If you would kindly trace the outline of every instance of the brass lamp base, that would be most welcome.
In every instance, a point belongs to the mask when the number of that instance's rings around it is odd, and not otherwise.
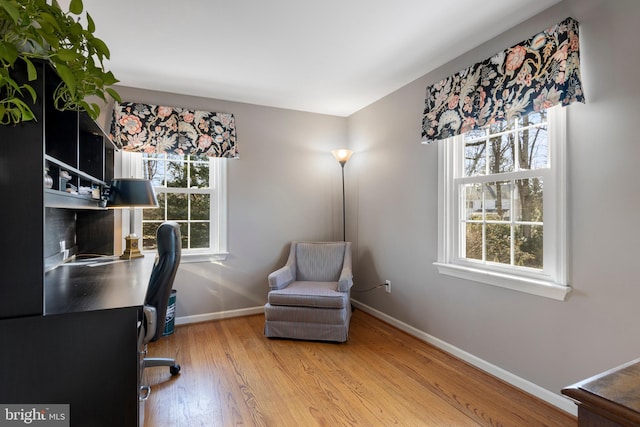
[[[130,259],[139,258],[144,256],[139,249],[139,237],[135,234],[131,234],[125,237],[125,249],[123,253],[120,257],[120,259]]]

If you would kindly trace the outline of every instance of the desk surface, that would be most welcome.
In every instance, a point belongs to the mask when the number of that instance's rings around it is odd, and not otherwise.
[[[619,425],[632,425],[636,426],[640,424],[640,358],[632,361],[563,389],[562,393],[577,401],[580,405],[592,411],[600,414],[619,423]]]
[[[131,260],[108,259],[97,262],[80,261],[64,264],[45,274],[45,285],[44,298],[45,302],[44,315],[51,315],[76,312],[100,310],[143,305],[146,292],[155,257],[150,254],[144,257]]]

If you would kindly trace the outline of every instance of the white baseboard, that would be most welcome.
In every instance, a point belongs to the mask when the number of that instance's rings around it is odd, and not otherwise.
[[[189,316],[176,317],[175,322],[176,325],[183,325],[193,323],[237,317],[264,313],[264,306],[258,306],[260,307],[255,307],[233,310],[210,313],[207,313]]]
[[[354,306],[391,325],[411,335],[461,359],[482,370],[560,409],[577,417],[577,405],[572,401],[558,394],[552,392],[473,355],[446,342],[385,314],[352,298],[352,302]]]

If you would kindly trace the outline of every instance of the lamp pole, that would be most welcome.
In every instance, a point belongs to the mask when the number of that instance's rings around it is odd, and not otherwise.
[[[340,164],[341,164],[342,180],[342,194],[343,226],[343,241],[346,241],[346,214],[345,193],[345,187],[344,170],[344,166],[346,163],[346,161],[341,161]]]
[[[342,199],[343,221],[343,241],[346,241],[346,207],[345,188],[344,167],[346,163],[349,159],[353,153],[351,150],[345,149],[338,149],[336,150],[332,150],[332,153],[341,166],[342,182]]]

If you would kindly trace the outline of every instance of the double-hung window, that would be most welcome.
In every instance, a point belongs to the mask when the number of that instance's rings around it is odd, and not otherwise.
[[[565,110],[557,106],[508,121],[493,124],[485,128],[468,132],[439,142],[439,234],[437,267],[441,273],[556,299],[563,300],[570,290],[566,283],[565,164]]]
[[[142,218],[138,220],[138,226],[143,230],[142,250],[156,251],[156,242],[155,235],[157,227],[164,221],[175,221],[180,225],[183,262],[220,260],[226,257],[226,159],[189,155],[146,153],[123,153],[131,163],[131,169],[137,177],[148,179],[153,182],[159,204],[158,208],[142,209]]]

